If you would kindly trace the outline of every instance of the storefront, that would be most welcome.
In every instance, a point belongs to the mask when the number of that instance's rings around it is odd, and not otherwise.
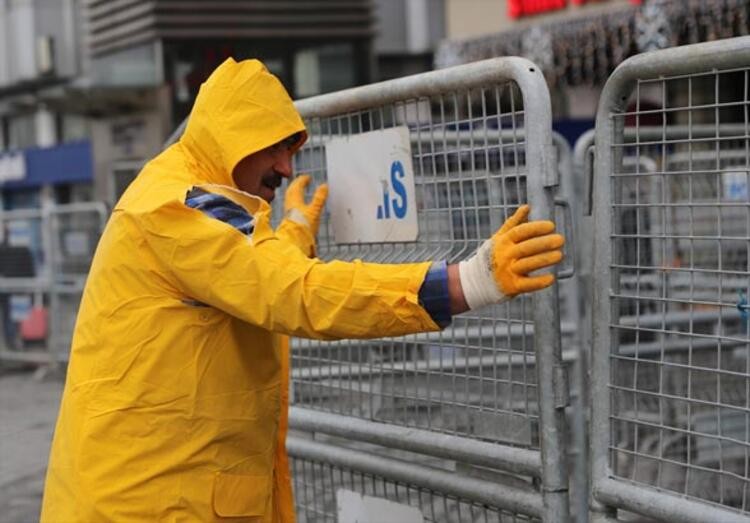
[[[47,206],[86,201],[91,200],[93,173],[91,147],[87,141],[46,148],[32,148],[12,152],[0,153],[0,192],[3,211],[30,210],[29,219],[0,220],[0,245],[27,248],[31,253],[37,273],[42,271],[45,262],[43,254],[44,250],[41,221],[34,213]]]
[[[499,56],[523,56],[534,62],[543,71],[550,89],[556,127],[573,143],[582,130],[592,127],[601,88],[614,69],[627,58],[636,54],[670,47],[746,35],[750,32],[750,2],[746,0],[669,0],[533,1],[519,0],[504,2],[496,1],[494,18],[485,12],[481,18],[460,0],[451,0],[447,9],[458,17],[449,36],[436,52],[435,67],[446,67]],[[662,98],[660,93],[641,93],[641,102],[659,108]],[[705,91],[695,90],[710,103],[714,91],[709,85]],[[471,27],[481,26],[482,34],[472,32]]]

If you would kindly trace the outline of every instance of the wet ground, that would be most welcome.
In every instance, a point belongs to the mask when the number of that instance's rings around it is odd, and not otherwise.
[[[63,384],[62,377],[48,374],[42,376],[31,371],[0,369],[0,523],[33,523],[38,521],[48,455]]]

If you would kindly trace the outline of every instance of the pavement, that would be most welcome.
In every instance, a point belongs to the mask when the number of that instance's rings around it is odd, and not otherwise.
[[[0,523],[33,523],[38,522],[49,450],[63,386],[62,376],[55,374],[43,374],[26,370],[9,370],[0,368]]]

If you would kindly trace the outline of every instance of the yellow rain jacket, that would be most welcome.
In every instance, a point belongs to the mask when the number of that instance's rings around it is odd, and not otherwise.
[[[305,128],[283,86],[257,60],[237,63],[229,59],[202,86],[182,140],[148,163],[116,206],[95,254],[78,316],[65,389],[50,456],[41,519],[49,523],[191,521],[274,522],[295,520],[285,447],[288,376],[288,348],[285,335],[326,339],[396,335],[439,328],[418,302],[418,292],[430,264],[381,265],[322,261],[307,256],[312,250],[312,236],[288,221],[276,232],[270,227],[268,203],[235,188],[230,172],[241,159]],[[253,228],[250,235],[185,203],[187,194],[194,187],[228,198],[252,216]]]

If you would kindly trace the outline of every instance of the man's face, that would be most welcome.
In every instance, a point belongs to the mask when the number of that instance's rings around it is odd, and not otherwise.
[[[300,137],[294,135],[276,144],[261,150],[246,157],[237,164],[233,172],[233,178],[238,188],[243,191],[260,197],[270,203],[275,198],[275,191],[280,185],[284,178],[291,178],[293,173],[292,168],[293,147]]]

